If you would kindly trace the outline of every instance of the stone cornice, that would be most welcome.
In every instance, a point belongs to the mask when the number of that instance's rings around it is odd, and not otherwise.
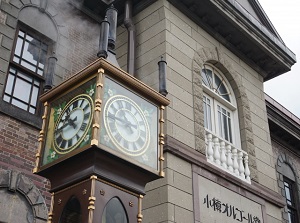
[[[271,32],[248,12],[238,3],[234,0],[209,0],[200,2],[195,0],[188,3],[182,0],[169,0],[172,4],[211,35],[219,41],[264,77],[264,80],[268,80],[273,78],[290,70],[292,65],[296,62],[295,54],[286,47],[278,35],[278,36]]]

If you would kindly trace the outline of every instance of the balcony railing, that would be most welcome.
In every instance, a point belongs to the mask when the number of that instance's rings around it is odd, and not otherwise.
[[[224,140],[210,132],[206,131],[205,139],[206,145],[206,153],[207,161],[214,165],[248,183],[251,183],[250,174],[250,170],[248,164],[248,154],[244,151],[238,148],[237,148],[227,141]]]

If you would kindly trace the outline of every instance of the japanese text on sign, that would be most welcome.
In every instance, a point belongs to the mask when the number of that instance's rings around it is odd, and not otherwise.
[[[258,217],[244,211],[230,204],[221,202],[219,199],[213,198],[209,198],[209,196],[207,195],[205,196],[203,204],[207,204],[206,205],[207,208],[211,208],[215,211],[223,214],[227,216],[227,217],[231,217],[235,220],[239,222],[252,223],[261,223],[261,221]]]

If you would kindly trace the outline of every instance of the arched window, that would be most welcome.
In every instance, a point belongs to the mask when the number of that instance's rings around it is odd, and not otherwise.
[[[298,213],[298,207],[299,207],[298,203],[298,199],[297,188],[295,180],[296,180],[294,173],[291,168],[290,166],[285,163],[282,163],[282,173],[283,177],[284,195],[286,202],[288,223],[297,223],[299,219]]]
[[[240,140],[238,124],[238,120],[236,108],[236,102],[235,97],[231,88],[227,80],[218,69],[210,65],[206,64],[202,70],[201,74],[202,76],[202,81],[204,92],[203,98],[204,122],[205,129],[210,132],[232,144],[240,146]]]
[[[206,151],[207,161],[227,172],[251,184],[250,175],[250,170],[248,164],[248,156],[247,152],[243,151],[241,147],[240,133],[238,121],[238,115],[235,96],[231,87],[224,75],[215,67],[209,64],[205,64],[201,72],[203,91],[203,109],[205,133]]]
[[[103,212],[102,219],[102,223],[128,223],[128,219],[127,214],[122,204],[118,198],[114,197],[107,203]]]

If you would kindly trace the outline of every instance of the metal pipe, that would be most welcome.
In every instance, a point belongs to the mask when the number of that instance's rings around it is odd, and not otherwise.
[[[53,78],[55,73],[55,69],[57,61],[57,59],[54,52],[53,51],[53,55],[48,58],[48,66],[47,71],[45,75],[45,79],[44,92],[48,91],[48,90],[52,89],[53,83]]]
[[[117,22],[117,18],[118,12],[116,8],[112,5],[107,9],[106,13],[107,19],[110,25],[109,29],[108,44],[108,49],[110,50],[114,50],[115,48],[116,36]]]
[[[127,61],[127,72],[132,75],[134,76],[135,74],[135,69],[136,45],[136,33],[135,26],[132,20],[132,0],[126,0],[125,5],[125,13],[124,24],[128,32],[128,42]]]
[[[108,54],[107,52],[108,50],[108,45],[109,27],[109,21],[108,23],[107,18],[106,16],[102,22],[101,21],[100,27],[100,31],[99,48],[99,52],[97,54],[98,58],[99,57],[107,58]]]
[[[159,70],[159,93],[160,93],[165,96],[168,94],[166,87],[166,67],[167,63],[164,59],[163,61],[163,57],[161,57],[161,61],[158,62]]]

